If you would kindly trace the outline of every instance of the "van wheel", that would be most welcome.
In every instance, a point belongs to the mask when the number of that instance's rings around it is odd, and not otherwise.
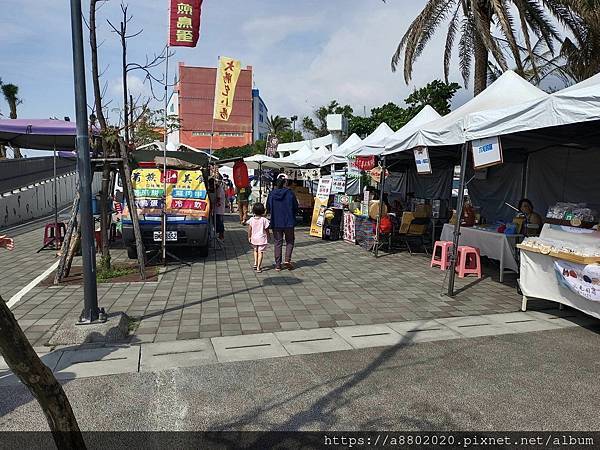
[[[128,247],[127,248],[127,255],[129,259],[137,259],[137,248],[135,247],[130,246]]]
[[[209,250],[208,244],[207,246],[197,247],[197,255],[204,258],[208,256]]]

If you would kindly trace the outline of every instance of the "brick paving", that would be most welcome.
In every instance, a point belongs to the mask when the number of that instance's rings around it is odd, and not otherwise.
[[[498,269],[492,265],[486,266],[484,279],[457,279],[458,294],[454,299],[442,296],[445,274],[438,269],[429,269],[429,258],[423,255],[410,255],[405,252],[381,256],[377,259],[361,248],[341,241],[329,242],[309,237],[307,228],[298,228],[294,258],[297,269],[278,273],[273,269],[272,244],[265,258],[266,271],[259,275],[251,269],[252,256],[245,229],[238,225],[232,216],[227,218],[227,230],[224,250],[211,251],[207,260],[197,259],[192,255],[183,256],[192,266],[172,265],[164,269],[158,282],[111,284],[99,284],[99,304],[110,312],[123,311],[140,322],[131,342],[154,342],[290,330],[380,323],[519,311],[521,298],[516,291],[515,276],[506,276],[503,284],[498,283]],[[73,320],[80,313],[82,302],[82,288],[78,286],[64,286],[47,288],[37,286],[12,309],[28,337],[37,346],[44,345],[62,320]],[[45,270],[55,260],[52,252],[35,255],[42,233],[38,230],[16,238],[17,250],[12,254],[0,252],[0,263],[4,271],[0,287],[5,300]],[[550,302],[534,301],[528,305],[532,309],[548,307]],[[113,249],[113,260],[125,259],[124,250]]]

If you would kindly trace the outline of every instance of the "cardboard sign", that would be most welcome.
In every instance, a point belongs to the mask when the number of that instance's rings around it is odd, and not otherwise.
[[[419,147],[414,150],[414,154],[417,171],[418,174],[430,174],[432,173],[430,160],[427,147]]]
[[[483,139],[473,140],[472,143],[473,163],[476,170],[481,169],[503,163],[503,153],[501,143],[499,137],[492,137]]]

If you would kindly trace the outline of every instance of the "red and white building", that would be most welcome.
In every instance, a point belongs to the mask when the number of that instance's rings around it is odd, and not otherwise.
[[[168,141],[174,145],[183,144],[202,150],[207,151],[211,148],[211,133],[212,135],[212,149],[216,150],[224,148],[248,145],[254,143],[254,116],[260,112],[254,110],[255,100],[253,96],[253,71],[251,65],[242,70],[236,88],[232,112],[229,121],[213,120],[213,114],[217,68],[212,68],[187,66],[183,63],[179,63],[178,83],[170,99],[168,107],[168,114],[180,118],[180,130],[170,133]]]

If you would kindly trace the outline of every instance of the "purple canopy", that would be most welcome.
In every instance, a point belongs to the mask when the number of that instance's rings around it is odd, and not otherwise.
[[[0,143],[9,145],[21,148],[43,150],[51,150],[55,149],[66,150],[75,150],[76,146],[76,123],[59,120],[43,119],[10,119],[8,120],[0,120]]]

